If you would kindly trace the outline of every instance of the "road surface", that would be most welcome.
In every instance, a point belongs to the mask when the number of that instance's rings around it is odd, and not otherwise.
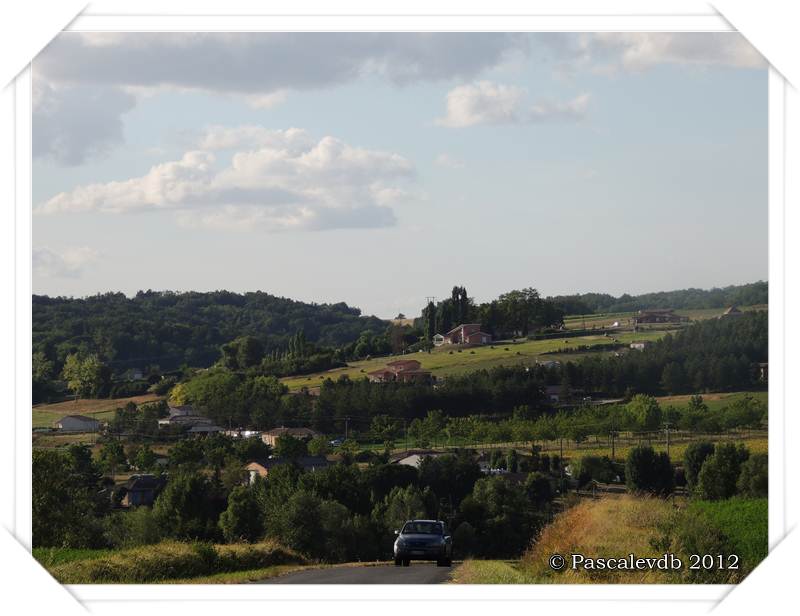
[[[410,567],[396,567],[392,565],[369,565],[341,566],[313,569],[308,569],[265,580],[259,583],[298,584],[436,584],[448,581],[453,571],[453,567],[438,567],[433,563],[412,563]]]

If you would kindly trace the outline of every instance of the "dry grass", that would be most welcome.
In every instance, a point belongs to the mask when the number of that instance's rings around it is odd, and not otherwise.
[[[70,400],[49,404],[40,404],[32,406],[32,427],[52,427],[53,423],[66,415],[74,415],[78,414],[95,417],[100,420],[106,420],[110,418],[115,409],[123,407],[129,402],[141,404],[160,400],[164,398],[155,394],[145,394],[126,398],[108,399],[86,399]]]
[[[523,557],[520,564],[520,572],[527,578],[541,582],[560,583],[653,583],[678,582],[678,575],[660,571],[591,571],[566,569],[560,572],[554,572],[549,565],[550,556],[557,553],[566,557],[569,563],[569,554],[579,553],[589,557],[625,557],[632,552],[637,557],[658,557],[664,553],[649,545],[659,525],[664,523],[675,509],[669,501],[653,498],[639,498],[630,496],[608,497],[596,501],[587,500],[557,516],[553,523],[545,527],[537,542]]]

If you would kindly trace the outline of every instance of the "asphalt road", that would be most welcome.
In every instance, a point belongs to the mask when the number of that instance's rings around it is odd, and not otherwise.
[[[309,569],[265,580],[259,583],[298,584],[436,584],[445,582],[451,577],[453,567],[438,567],[433,563],[412,563],[410,567],[397,567],[393,565],[359,566],[338,566],[325,568]]]

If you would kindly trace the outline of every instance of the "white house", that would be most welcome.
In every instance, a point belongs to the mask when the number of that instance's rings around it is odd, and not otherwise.
[[[637,342],[633,342],[630,344],[630,348],[636,350],[643,350],[650,344],[649,341],[641,341]]]
[[[98,432],[101,423],[98,420],[88,417],[80,415],[68,415],[55,422],[55,427],[60,430],[70,432]]]

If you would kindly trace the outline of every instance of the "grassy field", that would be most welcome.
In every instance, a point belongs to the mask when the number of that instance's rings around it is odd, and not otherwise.
[[[57,403],[33,405],[32,410],[32,428],[52,427],[54,422],[67,415],[85,415],[105,422],[112,417],[115,409],[123,407],[130,401],[138,404],[160,400],[164,397],[153,394],[146,394],[127,398],[107,399],[86,399],[70,400]]]
[[[618,312],[616,313],[593,314],[587,315],[574,315],[565,317],[564,322],[567,329],[581,329],[584,327],[609,327],[615,322],[619,322],[622,327],[631,325],[630,320],[637,312]],[[717,317],[723,314],[726,308],[710,308],[712,309],[675,310],[675,314],[688,317],[693,321],[703,320]],[[754,305],[750,306],[740,306],[739,309],[743,311],[758,310],[764,310],[768,309],[768,305]]]
[[[662,330],[635,333],[624,332],[611,336],[598,335],[519,342],[501,342],[491,345],[461,349],[445,346],[435,349],[430,353],[419,353],[378,358],[350,363],[347,367],[330,370],[325,372],[281,379],[290,389],[296,391],[303,387],[316,387],[326,378],[335,379],[342,375],[346,375],[352,379],[363,378],[368,372],[376,370],[397,359],[414,359],[420,362],[423,369],[432,371],[435,376],[457,375],[498,366],[532,365],[539,361],[569,358],[575,360],[579,354],[550,355],[556,351],[583,346],[594,346],[616,342],[626,344],[635,341],[660,339],[664,334]]]
[[[741,392],[707,393],[701,394],[704,402],[710,410],[715,410],[728,405],[745,396],[750,396],[757,400],[767,404],[768,402],[768,391],[746,391]],[[693,394],[686,395],[664,396],[657,398],[659,403],[662,407],[671,406],[683,406],[687,405]]]
[[[742,569],[733,573],[725,572],[726,581],[736,582],[754,568],[767,553],[767,499],[744,500],[736,498],[719,502],[671,500],[624,495],[584,500],[556,517],[543,531],[532,546],[519,561],[467,560],[454,571],[453,581],[457,583],[478,584],[539,583],[688,583],[721,581],[687,569],[689,555],[683,553],[680,539],[688,529],[696,528],[695,521],[702,518],[704,532],[721,532],[726,538],[727,546],[741,557]],[[637,557],[658,557],[664,554],[664,535],[667,531],[668,551],[678,555],[685,563],[681,571],[574,570],[569,566],[561,571],[553,571],[548,563],[551,555],[562,554],[570,564],[570,555],[578,553],[591,558],[606,557],[623,558],[632,553]]]

